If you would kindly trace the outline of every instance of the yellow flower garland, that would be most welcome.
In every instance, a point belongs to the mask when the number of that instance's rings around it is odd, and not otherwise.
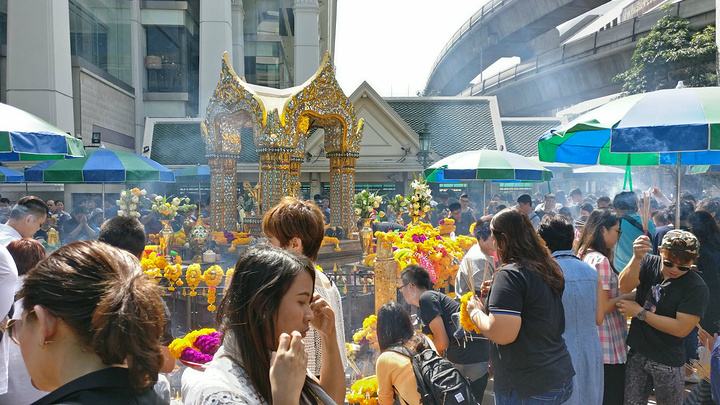
[[[197,294],[196,289],[199,285],[202,279],[202,275],[201,268],[200,264],[195,263],[190,265],[186,270],[185,276],[187,284],[190,289],[189,296],[196,296]]]
[[[174,287],[178,286],[179,287],[183,285],[181,278],[182,274],[182,264],[169,264],[165,267],[163,275],[169,282],[167,289],[172,292],[177,288]]]
[[[480,330],[471,319],[470,315],[467,310],[467,306],[470,299],[474,296],[474,292],[470,291],[465,294],[461,297],[460,310],[460,323],[462,327],[465,331],[481,334]]]
[[[356,332],[353,336],[353,341],[359,344],[365,339],[372,344],[377,340],[377,317],[375,314],[371,314],[363,320],[363,325],[362,329]]]
[[[377,376],[373,375],[358,380],[354,383],[352,385],[346,396],[346,400],[351,404],[366,405],[376,405],[378,402],[378,385]]]
[[[224,276],[224,272],[222,268],[218,265],[213,265],[204,272],[202,277],[205,283],[209,287],[208,294],[208,311],[213,312],[217,309],[215,305],[216,299],[216,287],[221,283]]]

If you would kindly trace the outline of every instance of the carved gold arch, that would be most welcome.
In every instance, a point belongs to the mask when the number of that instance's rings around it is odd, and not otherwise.
[[[259,182],[261,186],[260,207],[263,212],[273,206],[284,196],[296,196],[299,192],[301,167],[305,154],[305,146],[308,135],[313,129],[322,128],[325,133],[324,141],[326,154],[330,160],[331,196],[331,225],[340,225],[349,231],[355,227],[355,217],[351,205],[354,192],[355,176],[355,164],[358,157],[362,133],[363,121],[357,119],[352,103],[339,86],[335,77],[335,70],[327,52],[316,73],[302,85],[289,89],[274,89],[248,84],[233,71],[227,53],[223,57],[220,80],[208,107],[206,120],[202,124],[203,135],[208,148],[208,157],[218,161],[210,166],[218,166],[217,173],[221,175],[215,192],[215,172],[211,173],[213,177],[211,186],[213,226],[226,225],[236,216],[235,206],[230,211],[230,203],[235,204],[235,192],[231,193],[225,184],[237,180],[229,172],[231,165],[229,161],[238,158],[241,146],[240,133],[242,127],[252,127],[254,131],[254,140],[260,159]],[[219,214],[213,207],[220,209]]]

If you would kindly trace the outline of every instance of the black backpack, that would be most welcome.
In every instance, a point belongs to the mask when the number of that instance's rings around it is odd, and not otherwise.
[[[470,382],[455,368],[451,362],[440,356],[432,349],[426,349],[414,355],[404,346],[392,346],[389,350],[410,358],[415,376],[419,394],[423,405],[473,405],[477,403],[470,386]]]

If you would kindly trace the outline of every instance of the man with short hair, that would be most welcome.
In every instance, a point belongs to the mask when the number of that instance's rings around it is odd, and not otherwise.
[[[628,263],[633,255],[633,243],[640,235],[646,235],[649,237],[656,232],[655,226],[650,218],[647,219],[647,223],[643,224],[642,219],[638,213],[638,200],[635,192],[629,191],[625,191],[616,195],[613,201],[613,206],[620,221],[620,236],[616,245],[614,259],[614,265],[615,269],[623,269]]]
[[[493,256],[495,249],[494,239],[490,231],[490,219],[481,219],[476,222],[474,230],[475,236],[477,243],[472,246],[463,257],[456,276],[455,285],[455,292],[459,297],[470,291],[469,278],[472,278],[474,287],[479,290],[482,285],[483,281],[491,279],[495,269],[495,262]]]
[[[642,235],[635,239],[632,259],[620,274],[619,287],[623,294],[636,290],[634,301],[620,300],[617,305],[621,312],[632,319],[627,341],[630,348],[626,367],[625,404],[646,404],[654,387],[657,404],[681,404],[683,400],[684,383],[683,370],[686,360],[684,338],[692,332],[704,314],[709,298],[709,291],[701,276],[697,272],[694,264],[699,252],[698,239],[690,232],[679,230],[671,230],[664,237],[660,246],[660,255],[650,255],[652,247],[648,236]]]
[[[570,204],[569,208],[574,218],[578,218],[580,215],[580,210],[583,203],[583,192],[578,188],[574,188],[570,193],[571,204]]]
[[[597,199],[597,208],[600,209],[609,209],[611,204],[611,199],[607,196],[602,196]]]
[[[455,233],[457,235],[469,235],[469,228],[473,221],[471,213],[462,213],[462,208],[460,202],[454,202],[449,205],[449,209],[450,213],[449,218],[454,219],[456,228]]]
[[[533,225],[533,227],[537,230],[539,226],[541,218],[533,209],[531,196],[528,194],[522,194],[516,199],[517,205],[517,209],[521,212],[527,215]]]
[[[544,196],[544,202],[538,205],[535,210],[536,214],[542,219],[544,216],[558,213],[559,208],[556,202],[556,198],[554,194],[549,193]]]
[[[10,242],[24,238],[32,238],[46,220],[48,213],[48,208],[45,202],[36,196],[27,196],[20,199],[10,211],[9,218],[5,224],[0,224],[0,245],[7,246]]]
[[[82,206],[78,206],[73,209],[71,219],[64,222],[61,234],[64,244],[79,240],[94,240],[97,236],[97,231],[90,226],[87,211],[87,209]]]
[[[474,211],[471,207],[470,204],[470,199],[467,193],[460,195],[460,200],[459,200],[461,207],[461,211],[463,215],[467,214],[471,217],[473,222],[475,220],[475,216]],[[483,209],[484,211],[484,206]]]

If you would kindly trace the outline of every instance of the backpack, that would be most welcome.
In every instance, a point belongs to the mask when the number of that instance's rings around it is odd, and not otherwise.
[[[426,349],[414,355],[404,346],[392,346],[389,350],[410,358],[415,376],[419,394],[423,405],[471,405],[477,403],[470,386],[470,382],[455,368],[451,362],[440,356],[432,349]]]

